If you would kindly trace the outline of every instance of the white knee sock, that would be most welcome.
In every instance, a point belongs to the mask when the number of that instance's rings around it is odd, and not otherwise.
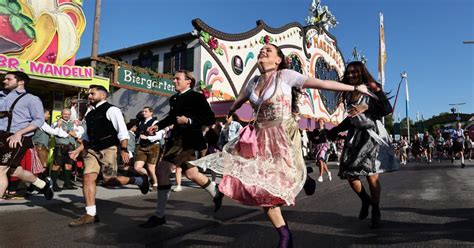
[[[32,184],[37,187],[37,188],[42,189],[46,186],[46,183],[42,180],[38,178],[32,183]]]
[[[86,213],[91,216],[96,216],[97,212],[96,214],[96,205],[92,205],[94,206],[86,206],[85,209],[86,209]]]
[[[203,187],[213,198],[217,195],[216,187],[216,183],[209,180],[207,184],[207,186]]]

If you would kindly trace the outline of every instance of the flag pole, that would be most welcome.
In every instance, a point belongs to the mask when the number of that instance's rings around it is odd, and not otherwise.
[[[382,90],[384,89],[385,83],[385,73],[386,53],[385,41],[384,28],[384,20],[383,13],[379,11],[379,39],[378,68],[378,78],[382,86]],[[385,124],[385,119],[386,118],[382,117],[382,123]]]
[[[405,79],[405,83],[406,99],[406,113],[407,131],[408,143],[410,143],[410,131],[409,114],[408,116],[409,110],[409,96],[408,85],[407,74],[405,70],[403,73],[401,73],[402,80]]]

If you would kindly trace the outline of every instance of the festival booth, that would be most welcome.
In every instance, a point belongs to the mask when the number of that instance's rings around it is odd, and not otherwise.
[[[248,32],[237,34],[229,34],[211,28],[198,18],[192,22],[195,29],[194,33],[198,36],[201,47],[200,56],[200,87],[208,99],[217,117],[224,117],[246,81],[259,74],[257,67],[257,57],[261,48],[267,43],[271,43],[280,47],[287,58],[287,64],[294,70],[308,76],[339,81],[343,74],[345,64],[343,56],[337,45],[336,39],[321,25],[302,26],[298,23],[291,23],[279,28],[268,27],[262,20],[257,21],[257,26]],[[329,128],[341,122],[344,117],[344,108],[340,100],[339,93],[323,90],[306,89],[300,103],[300,127],[310,129],[317,127],[317,119],[323,118]],[[251,106],[247,103],[236,112],[242,120],[248,121],[252,116]]]
[[[0,25],[3,29],[0,33],[0,78],[3,82],[5,72],[18,70],[26,72],[32,79],[26,88],[29,92],[40,97],[43,102],[44,108],[52,111],[53,121],[57,118],[64,107],[68,107],[68,102],[73,99],[78,99],[79,105],[79,115],[85,112],[87,99],[86,90],[91,84],[99,84],[109,89],[109,79],[94,76],[93,67],[74,66],[75,56],[80,44],[80,39],[86,25],[85,16],[82,9],[82,1],[62,0],[43,0],[39,1],[25,0],[11,0],[9,1],[0,1]]]

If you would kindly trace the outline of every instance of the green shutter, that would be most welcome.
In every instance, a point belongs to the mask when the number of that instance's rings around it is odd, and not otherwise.
[[[194,48],[191,48],[186,50],[186,62],[185,67],[188,71],[192,72],[194,68]]]
[[[171,60],[172,54],[170,53],[165,53],[164,55],[164,59],[163,72],[164,74],[169,73],[171,73],[172,69],[171,68]]]
[[[151,69],[157,72],[158,72],[158,71],[159,55],[154,55],[152,58]]]

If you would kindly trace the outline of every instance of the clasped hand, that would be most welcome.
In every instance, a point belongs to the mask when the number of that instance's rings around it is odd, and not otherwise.
[[[370,91],[369,90],[366,85],[362,84],[356,87],[356,90],[361,93],[369,96],[378,100],[378,98],[375,94]]]
[[[360,104],[356,105],[354,103],[350,109],[348,109],[349,116],[350,115],[352,117],[356,116],[364,112],[368,109],[368,105],[366,104]]]

